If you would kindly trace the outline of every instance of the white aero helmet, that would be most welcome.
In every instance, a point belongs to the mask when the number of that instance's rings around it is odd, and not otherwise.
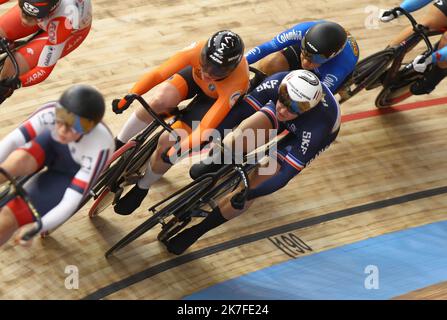
[[[282,81],[280,85],[278,97],[280,103],[287,107],[290,112],[297,114],[301,114],[315,107],[321,100],[323,96],[323,89],[320,81],[316,75],[310,71],[304,70],[296,70],[289,73]]]

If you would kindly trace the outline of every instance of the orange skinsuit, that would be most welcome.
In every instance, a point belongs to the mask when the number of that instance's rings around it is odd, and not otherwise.
[[[199,146],[203,139],[204,130],[216,128],[226,116],[239,97],[247,92],[249,85],[249,72],[247,60],[244,56],[236,69],[225,79],[217,81],[203,81],[200,63],[200,53],[206,41],[201,42],[192,44],[188,47],[177,53],[158,67],[143,76],[133,87],[129,92],[135,94],[142,95],[157,85],[166,80],[177,88],[182,99],[185,100],[188,92],[188,85],[184,78],[176,73],[189,66],[193,67],[193,78],[196,83],[206,95],[212,98],[217,99],[202,119],[200,125],[189,136],[188,141],[182,141],[181,150],[191,149],[192,147]],[[123,98],[118,105],[121,107],[127,102]],[[175,151],[172,147],[168,155]],[[190,112],[194,112],[193,108]]]

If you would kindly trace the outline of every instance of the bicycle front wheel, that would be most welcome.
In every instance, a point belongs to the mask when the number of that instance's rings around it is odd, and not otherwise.
[[[377,97],[375,103],[376,107],[380,109],[382,108],[386,108],[399,103],[403,101],[412,96],[410,89],[413,84],[424,76],[423,75],[414,71],[401,70],[396,78],[397,80],[395,81],[389,86],[381,91]]]
[[[187,211],[201,196],[211,185],[214,180],[210,177],[205,178],[205,179],[192,183],[181,192],[174,196],[167,197],[167,205],[150,217],[144,222],[137,227],[119,241],[105,253],[106,259],[115,252],[123,248],[140,237],[159,223],[164,224],[164,218],[170,215],[175,215],[184,211]],[[163,205],[163,202],[162,202],[157,205]]]

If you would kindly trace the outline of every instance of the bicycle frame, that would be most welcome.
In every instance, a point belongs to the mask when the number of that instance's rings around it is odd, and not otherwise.
[[[393,9],[402,13],[410,22],[414,30],[413,34],[396,46],[387,48],[367,57],[359,62],[349,80],[347,80],[347,85],[338,91],[344,91],[345,95],[341,99],[340,103],[347,101],[363,89],[370,90],[380,85],[385,89],[400,79],[399,74],[401,70],[402,62],[406,54],[410,51],[423,39],[427,47],[426,58],[434,51],[429,37],[442,34],[442,31],[430,31],[425,27],[418,24],[411,14],[400,8]],[[412,70],[412,63],[404,67],[408,70]],[[357,87],[351,90],[352,83]]]

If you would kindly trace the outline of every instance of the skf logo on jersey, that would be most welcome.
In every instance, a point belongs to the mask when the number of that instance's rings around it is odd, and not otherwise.
[[[230,103],[230,107],[233,107],[236,102],[237,102],[241,95],[241,93],[242,92],[238,91],[236,92],[231,95],[229,103]]]
[[[35,6],[27,2],[24,2],[23,6],[23,10],[29,15],[33,16],[37,16],[39,14],[40,10]]]
[[[260,92],[264,90],[270,89],[274,89],[279,82],[278,80],[270,80],[268,81],[263,83],[259,85],[256,89],[257,92]]]
[[[305,155],[308,150],[309,146],[310,146],[311,136],[312,136],[311,132],[303,131],[302,137],[301,150],[303,155]]]

